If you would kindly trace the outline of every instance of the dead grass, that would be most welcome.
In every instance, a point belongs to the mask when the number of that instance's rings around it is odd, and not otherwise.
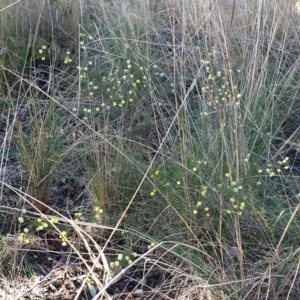
[[[223,0],[138,2],[132,1],[21,1],[12,3],[7,0],[1,4],[0,89],[1,119],[1,177],[0,224],[2,231],[0,247],[5,255],[0,257],[3,264],[0,292],[5,299],[69,299],[68,294],[74,299],[203,299],[284,299],[296,297],[299,265],[298,243],[299,145],[298,137],[299,119],[299,16],[297,10],[298,1],[286,3],[279,1],[227,1]],[[23,291],[10,287],[32,271],[37,275],[35,283]],[[35,227],[45,223],[49,226],[37,231]],[[32,206],[31,213],[23,209]],[[18,37],[25,39],[18,45]]]

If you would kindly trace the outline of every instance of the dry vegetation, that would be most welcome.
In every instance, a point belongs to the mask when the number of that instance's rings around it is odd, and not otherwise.
[[[299,291],[299,194],[300,158],[299,152],[300,103],[299,81],[300,77],[300,31],[299,2],[271,0],[252,1],[198,0],[137,1],[131,0],[98,1],[94,0],[23,0],[17,1],[3,0],[0,5],[0,112],[1,163],[0,176],[0,299],[228,299],[298,299]]]

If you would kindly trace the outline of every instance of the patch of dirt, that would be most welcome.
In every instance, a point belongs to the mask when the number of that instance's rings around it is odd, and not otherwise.
[[[16,299],[55,300],[69,300],[73,299],[86,300],[91,300],[107,282],[105,282],[105,274],[101,261],[93,271],[94,277],[89,274],[88,267],[92,267],[93,263],[83,247],[79,250],[84,260],[78,257],[77,253],[68,247],[63,247],[57,233],[49,231],[38,236],[34,235],[30,236],[30,244],[22,244],[17,241],[15,236],[9,235],[4,239],[15,241],[19,248],[15,254],[16,262],[21,265],[25,261],[35,275],[31,279],[18,277],[12,274],[10,279],[6,278],[0,279],[0,299]],[[106,288],[106,295],[102,299],[167,299],[177,299],[177,296],[180,291],[179,287],[181,282],[174,274],[157,266],[143,261],[139,264],[134,265],[118,278],[118,273],[122,270],[111,270],[111,277],[119,279],[115,282]],[[76,240],[75,236],[71,242],[75,247],[80,248],[80,244]],[[23,279],[23,284],[16,285],[15,276],[20,283]],[[96,279],[98,280],[98,285],[94,280]]]

